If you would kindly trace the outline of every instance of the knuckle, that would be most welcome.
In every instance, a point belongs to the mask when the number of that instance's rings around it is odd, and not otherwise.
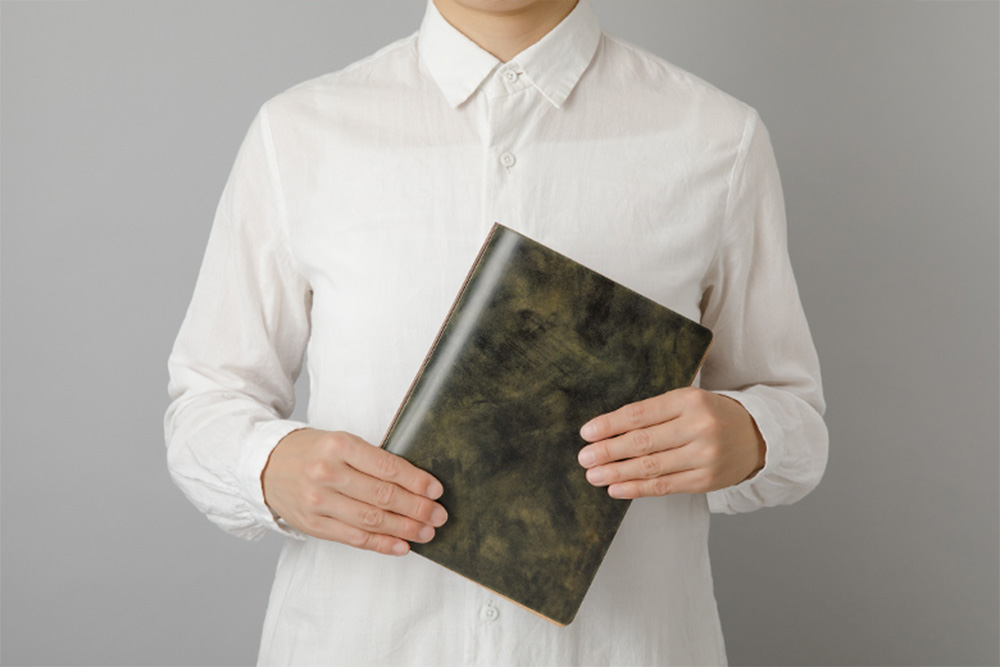
[[[398,460],[391,454],[389,455],[379,457],[377,468],[380,476],[385,479],[392,479],[398,474],[399,470]]]
[[[363,511],[360,518],[362,524],[374,528],[380,527],[384,523],[385,513],[380,509],[371,507]]]
[[[368,548],[372,541],[373,535],[370,533],[361,529],[355,528],[350,528],[344,539],[348,545],[358,548]]]
[[[314,482],[319,482],[324,481],[331,477],[331,467],[326,460],[318,460],[307,464],[304,470],[305,477]]]
[[[699,446],[699,458],[702,464],[707,465],[711,465],[719,461],[724,456],[724,447],[720,441],[712,437],[705,436]]]
[[[625,415],[631,423],[641,423],[646,413],[646,405],[642,402],[638,402],[629,405],[624,408]]]
[[[314,512],[322,506],[322,500],[323,502],[322,494],[317,491],[306,491],[302,497],[302,504],[304,509],[310,512]]]
[[[387,554],[391,552],[392,540],[385,535],[372,533],[374,534],[369,534],[369,539],[363,548],[372,551],[384,554]]]
[[[661,470],[660,464],[657,458],[652,456],[644,456],[638,460],[644,477],[655,477],[659,475]]]
[[[410,516],[425,523],[429,522],[433,511],[433,502],[417,497],[413,504]]]
[[[387,482],[380,482],[377,487],[376,492],[376,501],[379,506],[383,507],[387,507],[395,500],[396,494],[396,489],[395,485]]]
[[[339,458],[343,457],[348,442],[338,433],[326,433],[322,443],[322,450],[324,455],[330,458]]]
[[[695,428],[698,436],[709,441],[714,440],[718,434],[719,426],[716,420],[711,415],[705,415],[697,420],[695,423]]]
[[[652,480],[650,487],[654,495],[660,496],[669,494],[672,486],[670,480],[666,477],[659,477]]]
[[[697,387],[689,386],[684,388],[684,393],[686,397],[690,400],[700,400],[704,392],[704,391]]]
[[[392,553],[392,548],[393,542],[389,537],[382,535],[377,535],[373,537],[369,547],[371,550],[383,554],[388,554]]]
[[[713,415],[711,415],[705,419],[703,426],[703,432],[714,440],[720,440],[722,433],[722,425],[719,419],[718,419]]]
[[[653,442],[650,433],[644,429],[639,429],[631,432],[631,437],[632,443],[635,453],[639,455],[649,454],[653,448]]]
[[[683,400],[685,405],[689,407],[694,407],[700,405],[704,402],[703,392],[699,389],[694,387],[685,387],[685,388],[678,390],[680,398]]]
[[[420,535],[419,535],[425,524],[415,521],[405,521],[400,530],[400,535],[408,541],[415,542],[422,542]]]

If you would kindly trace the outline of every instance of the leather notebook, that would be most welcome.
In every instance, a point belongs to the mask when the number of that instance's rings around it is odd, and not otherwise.
[[[588,483],[576,457],[583,444],[579,427],[597,415],[692,382],[710,345],[711,332],[701,325],[498,223],[493,227],[431,349],[380,446],[438,477],[446,490],[439,500],[450,516],[429,544],[411,544],[413,551],[563,626],[572,621],[630,504]]]

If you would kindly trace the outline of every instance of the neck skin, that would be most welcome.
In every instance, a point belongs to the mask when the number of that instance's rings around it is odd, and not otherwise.
[[[578,0],[434,0],[437,9],[448,22],[470,39],[503,62],[507,62],[518,54],[538,41],[563,20],[575,6]]]

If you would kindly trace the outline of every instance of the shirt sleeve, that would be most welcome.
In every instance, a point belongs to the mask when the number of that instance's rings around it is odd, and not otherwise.
[[[754,111],[750,112],[731,175],[725,218],[715,258],[706,278],[702,308],[703,322],[714,331],[714,340],[702,371],[701,386],[739,401],[754,419],[766,443],[765,467],[743,483],[707,494],[712,512],[734,513],[751,511],[761,507],[793,503],[809,493],[820,481],[827,461],[828,433],[822,417],[825,409],[818,359],[801,304],[787,249],[787,232],[782,190],[769,135]]]
[[[254,120],[240,149],[218,207],[191,302],[168,361],[170,402],[165,418],[165,435],[170,473],[183,492],[207,517],[225,530],[247,539],[257,539],[270,529],[299,536],[271,513],[264,501],[260,476],[273,447],[287,434],[307,425],[288,419],[294,406],[294,383],[299,374],[310,329],[311,288],[296,267],[288,245],[281,188],[269,134],[265,107]]]

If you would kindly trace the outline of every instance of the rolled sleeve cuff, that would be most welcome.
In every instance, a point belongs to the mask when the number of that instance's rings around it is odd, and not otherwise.
[[[276,516],[265,503],[262,485],[261,476],[272,451],[282,438],[294,431],[310,427],[306,423],[290,420],[275,420],[256,423],[243,445],[237,473],[240,492],[251,511],[255,522],[283,535],[304,540],[304,535]]]
[[[772,485],[768,480],[777,469],[783,458],[785,441],[784,430],[778,422],[764,399],[744,391],[716,391],[718,395],[726,396],[740,403],[753,418],[765,442],[766,447],[764,467],[742,482],[733,486],[708,493],[707,496],[710,512],[732,514],[752,511],[762,507],[776,504]]]

